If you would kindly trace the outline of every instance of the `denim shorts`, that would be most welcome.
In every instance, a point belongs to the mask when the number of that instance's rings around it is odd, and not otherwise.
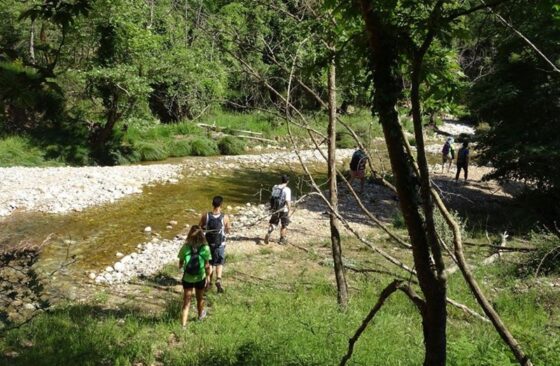
[[[211,244],[210,249],[212,258],[210,261],[210,265],[215,266],[219,265],[223,265],[225,262],[225,245],[223,244],[219,246],[212,246]]]

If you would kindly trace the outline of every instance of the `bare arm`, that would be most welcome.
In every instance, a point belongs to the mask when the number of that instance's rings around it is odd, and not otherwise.
[[[206,224],[206,216],[208,215],[204,214],[203,215],[202,214],[199,222],[199,226],[202,228],[205,228]]]
[[[231,225],[229,217],[229,215],[225,215],[224,218],[224,223],[225,227],[224,229],[225,233],[229,234],[231,230]]]

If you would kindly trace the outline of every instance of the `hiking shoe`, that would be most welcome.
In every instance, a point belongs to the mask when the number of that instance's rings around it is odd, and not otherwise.
[[[267,233],[264,238],[264,244],[269,244],[269,242],[270,234]]]
[[[287,239],[285,237],[281,237],[278,243],[281,245],[286,245],[287,243]]]
[[[216,282],[216,286],[218,294],[219,293],[224,293],[224,288],[222,286],[221,282]]]
[[[201,314],[199,315],[198,320],[201,321],[207,317],[207,313],[206,310],[203,310]]]

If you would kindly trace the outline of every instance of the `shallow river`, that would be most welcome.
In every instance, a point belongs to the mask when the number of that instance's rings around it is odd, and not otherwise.
[[[185,230],[185,224],[197,224],[201,213],[209,209],[212,197],[219,194],[225,197],[224,206],[241,206],[248,202],[257,203],[268,198],[268,189],[278,180],[279,171],[244,170],[221,172],[221,176],[199,177],[185,177],[176,184],[162,184],[144,187],[143,193],[126,197],[111,204],[93,207],[80,212],[65,214],[51,214],[27,212],[18,212],[2,220],[0,227],[0,247],[24,240],[33,243],[41,243],[49,234],[53,234],[52,239],[43,249],[35,268],[39,275],[46,280],[47,292],[52,296],[72,299],[80,296],[80,285],[87,280],[87,271],[100,271],[117,260],[116,252],[126,254],[135,250],[138,244],[151,240],[157,232],[163,238],[171,238]],[[171,220],[179,222],[171,229],[165,229]],[[146,226],[152,227],[152,234],[143,233]]]

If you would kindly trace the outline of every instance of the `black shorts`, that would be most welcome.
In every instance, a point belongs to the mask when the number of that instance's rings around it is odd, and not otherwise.
[[[273,213],[269,221],[269,224],[276,225],[277,225],[280,221],[283,228],[287,227],[290,223],[289,214],[289,213],[284,211]]]
[[[187,282],[183,280],[182,283],[183,289],[190,289],[194,288],[200,290],[204,289],[206,284],[206,280],[204,279],[201,281],[193,283]]]
[[[214,246],[210,245],[210,249],[212,258],[211,258],[210,262],[209,262],[211,266],[224,265],[225,263],[225,245],[221,244],[223,245],[218,246]]]

